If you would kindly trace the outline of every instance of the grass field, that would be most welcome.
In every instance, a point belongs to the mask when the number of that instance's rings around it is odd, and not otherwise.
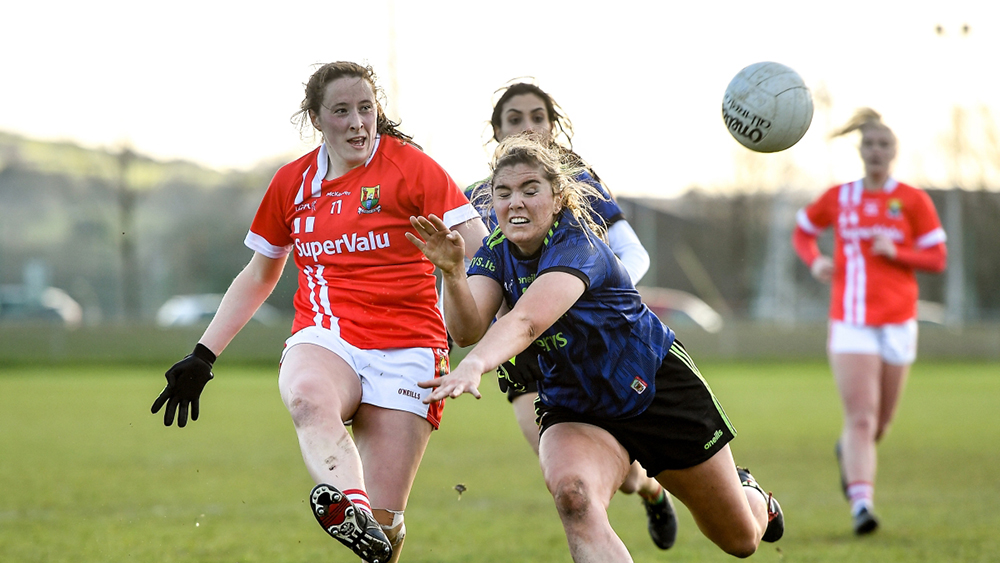
[[[318,528],[304,500],[312,484],[302,465],[292,425],[278,397],[274,367],[229,366],[222,359],[202,399],[202,418],[183,429],[162,427],[162,417],[149,414],[149,406],[163,385],[163,366],[60,368],[0,367],[0,562],[333,562],[358,560]],[[853,538],[831,451],[840,425],[840,412],[826,364],[818,363],[704,363],[700,366],[740,433],[732,447],[738,462],[751,468],[765,488],[773,490],[784,508],[788,531],[780,543],[764,544],[752,560],[802,562],[983,562],[1000,560],[1000,487],[993,472],[1000,466],[1000,426],[994,418],[1000,393],[998,365],[917,362],[895,426],[880,450],[880,471],[876,502],[884,526],[872,538]],[[407,510],[408,539],[403,561],[449,563],[570,561],[563,533],[534,458],[518,432],[504,397],[484,378],[484,398],[449,400],[443,426],[432,438]],[[660,553],[646,535],[644,514],[636,497],[618,496],[612,501],[611,520],[637,561],[732,561],[698,532],[685,508],[679,507],[681,531],[675,548]],[[453,487],[461,482],[468,490],[460,497]]]

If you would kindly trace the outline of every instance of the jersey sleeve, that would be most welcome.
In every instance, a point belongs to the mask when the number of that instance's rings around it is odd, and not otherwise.
[[[434,214],[441,218],[448,228],[480,217],[463,192],[442,167],[430,157],[414,147],[407,147],[410,153],[408,166],[412,175],[413,200],[423,216]]]
[[[817,199],[799,211],[796,216],[796,224],[807,234],[815,237],[835,222],[838,209],[838,191],[835,187],[827,190]]]
[[[548,271],[560,271],[572,274],[579,278],[589,287],[594,284],[600,284],[605,278],[607,274],[607,256],[602,253],[599,245],[605,245],[595,236],[589,236],[580,227],[569,225],[564,225],[553,234],[547,249],[543,254],[538,267],[538,276]]]
[[[602,194],[603,198],[591,198],[590,203],[595,216],[600,218],[599,223],[603,223],[606,227],[610,227],[616,222],[625,218],[623,211],[604,184],[588,171],[585,171],[576,178],[592,186]]]
[[[942,227],[935,207],[929,195],[924,190],[915,190],[915,206],[914,213],[909,217],[914,235],[914,246],[918,249],[925,249],[933,247],[946,241],[945,232]]]
[[[270,258],[281,258],[290,253],[294,243],[283,212],[286,206],[284,201],[287,190],[283,189],[287,181],[287,169],[282,168],[273,177],[252,222],[250,229],[244,242],[247,247]]]

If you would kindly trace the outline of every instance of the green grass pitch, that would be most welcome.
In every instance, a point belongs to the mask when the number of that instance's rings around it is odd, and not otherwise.
[[[318,528],[304,500],[312,484],[302,464],[293,428],[277,393],[276,367],[229,365],[222,358],[202,399],[201,419],[183,429],[162,427],[162,417],[148,411],[162,385],[165,366],[5,367],[0,372],[0,562],[146,562],[254,563],[358,561]],[[821,362],[771,363],[702,363],[700,367],[740,433],[732,445],[737,462],[750,467],[764,487],[775,492],[785,511],[787,534],[778,544],[763,544],[752,560],[802,562],[986,562],[1000,559],[1000,489],[994,472],[1000,467],[1000,426],[994,419],[1000,393],[1000,369],[988,363],[936,363],[917,361],[894,427],[881,447],[876,504],[884,526],[872,537],[852,537],[846,502],[841,498],[832,449],[840,428],[840,410],[827,366]],[[408,533],[404,562],[459,562],[570,561],[563,533],[534,457],[517,430],[508,405],[490,378],[484,378],[483,399],[448,400],[442,429],[433,435],[406,512]],[[637,498],[620,495],[611,501],[611,521],[637,562],[733,561],[699,533],[685,508],[678,506],[681,528],[676,546],[665,554],[654,547],[646,534],[644,514]]]

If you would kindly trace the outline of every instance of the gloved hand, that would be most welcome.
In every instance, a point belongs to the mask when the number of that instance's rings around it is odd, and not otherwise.
[[[513,362],[509,360],[497,367],[498,384],[502,393],[507,393],[509,389],[513,389],[518,392],[522,392],[526,390],[526,387],[521,383],[516,382],[514,378],[511,376],[511,372],[516,370]]]
[[[501,391],[505,393],[510,389],[520,393],[527,390],[527,385],[542,378],[542,374],[538,362],[537,352],[530,348],[497,367],[498,383]]]
[[[199,415],[199,401],[200,395],[207,382],[213,378],[212,367],[217,356],[202,344],[198,342],[192,353],[173,365],[164,375],[168,383],[152,405],[151,412],[155,415],[166,402],[166,409],[164,415],[164,426],[170,426],[179,406],[178,427],[184,427],[187,422],[188,412],[190,404],[191,420],[197,420]]]

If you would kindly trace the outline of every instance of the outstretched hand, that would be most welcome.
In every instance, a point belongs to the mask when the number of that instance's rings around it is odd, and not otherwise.
[[[421,216],[417,217],[411,216],[410,221],[417,235],[408,232],[404,235],[436,266],[446,273],[450,273],[458,271],[464,272],[465,245],[462,236],[456,231],[450,230],[440,218],[432,214],[427,217]]]
[[[482,374],[472,369],[463,369],[461,363],[457,369],[447,375],[426,381],[418,382],[418,386],[422,388],[434,388],[431,394],[422,401],[428,404],[433,403],[449,397],[456,398],[465,393],[473,395],[476,399],[480,399],[481,395],[478,389]]]

